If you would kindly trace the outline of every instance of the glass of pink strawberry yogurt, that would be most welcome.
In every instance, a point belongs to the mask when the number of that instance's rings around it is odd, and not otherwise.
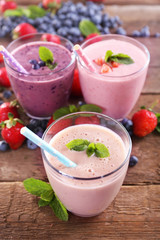
[[[60,43],[59,44],[52,42],[42,41],[41,39],[43,34],[30,34],[20,38],[10,43],[7,49],[22,66],[27,72],[27,74],[17,71],[9,62],[5,62],[8,75],[14,92],[19,102],[27,114],[31,117],[41,119],[50,117],[56,109],[60,108],[66,104],[70,95],[75,65],[75,55],[72,50],[73,44],[68,40],[55,34],[55,36],[59,38]],[[45,66],[43,66],[38,69],[34,69],[29,60],[35,60],[38,62],[40,61],[39,54],[39,47],[41,46],[48,48],[53,54],[54,60],[57,64],[56,68],[52,70]]]
[[[78,66],[80,81],[81,86],[84,99],[88,103],[96,104],[103,108],[103,113],[109,116],[119,120],[127,116],[130,112],[136,103],[144,85],[147,73],[149,63],[150,59],[150,55],[148,49],[142,44],[135,39],[120,35],[108,34],[110,35],[101,35],[93,38],[84,42],[81,46],[84,52],[88,57],[94,66],[96,70],[95,72],[90,71],[87,66],[85,66],[81,58],[78,57]],[[118,67],[114,67],[109,68],[109,71],[105,73],[101,73],[102,66],[98,66],[95,62],[99,57],[104,59],[106,51],[111,50],[115,54],[121,53],[129,55],[133,59],[134,63],[127,65],[120,63]]]
[[[80,112],[76,113],[70,114],[55,121],[45,132],[43,136],[43,139],[60,152],[78,165],[73,168],[64,166],[57,158],[50,155],[43,150],[41,151],[46,172],[50,183],[57,196],[67,209],[74,214],[83,217],[89,217],[97,215],[104,211],[114,199],[118,193],[126,175],[132,146],[129,134],[121,124],[115,120],[102,114],[90,112]],[[66,147],[67,143],[74,139],[85,139],[91,142],[98,143],[102,143],[109,149],[110,156],[105,158],[96,157],[95,155],[88,157],[85,150],[83,151],[77,151],[71,150]]]

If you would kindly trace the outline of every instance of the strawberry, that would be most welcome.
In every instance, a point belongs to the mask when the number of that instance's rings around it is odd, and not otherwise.
[[[61,3],[61,0],[42,0],[42,3],[43,7],[47,9],[47,8],[51,8],[60,7]]]
[[[102,74],[106,73],[110,71],[110,66],[109,68],[108,64],[104,63],[101,68],[100,73]]]
[[[104,63],[104,59],[101,57],[98,58],[93,60],[93,62],[95,62],[98,66],[102,66]]]
[[[17,7],[17,6],[16,2],[12,1],[1,0],[0,3],[0,12],[2,12],[2,13],[9,9],[16,9]]]
[[[6,87],[10,87],[11,86],[10,83],[7,73],[6,69],[7,68],[4,67],[0,68],[0,86]]]
[[[133,115],[132,119],[133,123],[133,132],[136,136],[141,137],[143,137],[147,135],[153,131],[156,128],[157,124],[157,118],[155,114],[153,112],[146,109],[141,109]]]
[[[22,23],[18,25],[13,29],[12,33],[12,37],[13,39],[17,39],[19,37],[25,36],[25,35],[33,33],[37,33],[37,31],[31,24],[27,23]],[[33,34],[32,36],[28,36],[23,39],[25,39],[32,38]]]
[[[80,83],[78,69],[75,69],[74,74],[72,86],[71,90],[71,94],[74,96],[81,97],[82,95],[82,93]]]
[[[12,113],[14,117],[14,118],[18,118],[19,116],[16,106],[16,102],[14,101],[12,102],[6,102],[0,105],[0,122],[4,121],[8,119],[8,113]]]
[[[0,52],[0,63],[2,63],[4,61],[3,56]]]
[[[53,118],[54,115],[52,115],[47,124],[47,129],[55,120]]]
[[[21,128],[24,127],[24,126],[21,121],[21,120],[17,118],[13,118],[13,115],[9,113],[9,120],[7,120],[1,123],[1,125],[2,129],[1,134],[4,140],[9,144],[10,148],[15,150],[19,148],[23,143],[25,139],[25,138],[20,132]]]
[[[97,126],[100,122],[99,118],[95,116],[86,117],[82,116],[81,116],[75,119],[75,125],[84,124],[97,124]]]
[[[41,40],[44,41],[54,42],[55,43],[60,44],[60,38],[57,36],[52,34],[48,34],[46,33],[42,35]]]
[[[68,119],[63,119],[59,121],[56,122],[51,128],[48,133],[51,134],[55,134],[68,127],[72,125],[72,119],[70,118],[66,118]]]
[[[101,36],[97,33],[92,33],[90,34],[84,39],[87,40],[94,38],[95,37],[97,38],[92,40],[91,39],[90,43],[94,43],[100,41],[101,41]],[[96,37],[96,36],[97,36],[98,37]]]
[[[112,67],[117,68],[120,64],[118,62],[112,61],[111,63]]]

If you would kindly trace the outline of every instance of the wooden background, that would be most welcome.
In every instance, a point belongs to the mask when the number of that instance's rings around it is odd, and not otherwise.
[[[135,240],[146,239],[150,240],[154,239],[156,240],[160,239],[160,136],[155,132],[141,139],[134,138],[132,154],[136,155],[139,159],[139,163],[134,167],[129,169],[123,185],[118,195],[110,207],[98,216],[91,218],[82,218],[69,214],[69,222],[63,222],[57,219],[49,207],[38,208],[36,197],[31,195],[25,191],[22,183],[24,179],[31,177],[47,181],[43,166],[39,149],[32,151],[27,149],[26,145],[16,151],[0,152],[0,240],[37,240],[41,239],[48,240],[59,240],[63,239],[80,240]],[[160,38],[153,38],[154,32],[160,32],[160,0],[125,0],[105,0],[105,11],[112,16],[119,15],[123,22],[123,26],[130,35],[134,29],[139,29],[145,25],[149,25],[152,37],[146,38],[139,38],[138,40],[145,44],[148,48],[151,54],[151,60],[146,82],[141,95],[135,107],[129,117],[142,105],[150,106],[155,100],[160,99]],[[6,45],[12,40],[10,39],[0,39],[0,42]],[[19,0],[20,5],[30,3],[25,0]],[[33,4],[40,1],[29,1]],[[156,110],[160,112],[159,105]]]

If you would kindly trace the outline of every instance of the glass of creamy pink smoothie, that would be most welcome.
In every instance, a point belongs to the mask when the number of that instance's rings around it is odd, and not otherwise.
[[[43,150],[42,151],[42,155],[45,169],[50,183],[57,196],[68,210],[74,214],[83,217],[89,217],[97,215],[104,211],[114,199],[118,193],[126,175],[132,146],[130,136],[123,126],[118,122],[109,117],[102,114],[90,112],[80,112],[71,114],[70,114],[55,121],[44,133],[43,138],[46,141],[64,155],[77,164],[77,166],[73,168],[64,166],[57,158],[50,155]],[[83,151],[77,151],[71,150],[66,147],[66,144],[75,139],[84,139],[96,144],[101,143],[105,145],[109,150],[110,156],[103,158],[97,157],[93,154],[92,156],[88,157],[85,150]]]
[[[64,38],[59,36],[60,44],[56,43],[44,41],[40,40],[43,34],[32,34],[19,38],[11,43],[7,48],[7,49],[14,57],[23,67],[27,72],[27,74],[17,71],[10,63],[6,62],[5,63],[8,75],[14,92],[19,102],[27,114],[31,117],[41,119],[50,117],[56,109],[60,108],[66,104],[70,95],[75,65],[75,56],[72,50],[73,46],[71,42]],[[29,62],[32,60],[40,61],[39,54],[39,47],[42,46],[48,48],[53,54],[54,60],[57,64],[56,68],[50,70],[47,66],[43,66],[38,69],[34,69],[32,64]]]
[[[84,98],[87,103],[97,104],[103,108],[103,113],[115,119],[119,120],[127,116],[130,112],[134,106],[143,88],[147,73],[149,63],[150,59],[150,55],[148,49],[142,44],[135,39],[120,35],[109,34],[95,37],[83,43],[81,46],[84,52],[88,57],[93,64],[97,72],[90,71],[84,64],[81,58],[78,57],[78,67],[82,91]],[[133,59],[134,63],[127,65],[121,64],[117,67],[111,67],[109,72],[101,74],[100,71],[102,66],[98,66],[94,61],[96,59],[101,57],[104,59],[106,51],[111,50],[115,54],[121,53],[129,55]]]

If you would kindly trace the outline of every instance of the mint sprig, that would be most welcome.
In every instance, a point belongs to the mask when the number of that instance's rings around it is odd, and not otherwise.
[[[56,61],[55,63],[54,60],[53,54],[51,50],[43,46],[40,46],[39,49],[39,56],[42,61],[46,63],[45,64],[49,69],[53,70],[57,65]]]
[[[159,134],[160,132],[160,113],[157,113],[155,114],[157,118],[157,124],[156,129]]]
[[[78,151],[82,151],[86,150],[86,153],[88,157],[92,156],[93,154],[97,157],[101,158],[105,158],[110,156],[109,150],[108,149],[104,144],[100,143],[90,143],[88,140],[84,139],[75,139],[66,144],[67,148],[70,148],[68,149]]]
[[[40,198],[38,202],[39,207],[45,206],[49,205],[52,209],[54,213],[59,219],[64,221],[68,221],[68,213],[66,209],[62,203],[60,201],[54,192],[50,184],[47,183],[43,181],[32,178],[29,178],[25,180],[24,179],[23,183],[26,190],[30,193],[39,197],[41,197]]]
[[[109,62],[113,61],[121,64],[125,64],[128,65],[134,63],[133,59],[129,56],[126,54],[121,53],[115,54],[110,50],[108,50],[107,52],[106,50],[105,58],[105,62]]]
[[[85,105],[78,106],[74,105],[70,105],[66,107],[63,107],[55,111],[53,115],[53,119],[56,120],[61,117],[71,113],[78,112],[86,111],[95,112],[101,113],[102,111],[102,110],[99,106],[92,104],[83,104]]]
[[[92,22],[88,20],[81,20],[79,24],[79,28],[83,36],[87,37],[89,35],[93,33],[98,33],[99,35],[99,32],[95,24]]]

